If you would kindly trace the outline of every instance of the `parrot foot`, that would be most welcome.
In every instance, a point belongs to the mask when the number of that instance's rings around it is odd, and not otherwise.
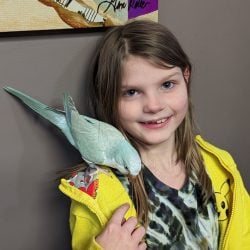
[[[94,169],[98,172],[104,173],[105,174],[109,176],[111,176],[110,171],[110,170],[104,168],[94,164],[95,163],[89,163],[90,168]]]

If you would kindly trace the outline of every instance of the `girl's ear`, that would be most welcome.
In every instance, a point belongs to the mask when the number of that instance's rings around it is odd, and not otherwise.
[[[190,71],[188,67],[186,67],[183,73],[184,78],[187,83],[189,82],[190,76]]]

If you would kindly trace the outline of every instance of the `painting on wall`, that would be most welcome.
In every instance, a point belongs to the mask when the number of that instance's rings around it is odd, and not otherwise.
[[[158,22],[158,0],[31,0],[27,1],[17,0],[0,0],[0,7],[1,12],[0,19],[0,32],[30,31],[47,30],[54,30],[82,28],[90,28],[105,27],[121,25],[132,19],[149,19]]]

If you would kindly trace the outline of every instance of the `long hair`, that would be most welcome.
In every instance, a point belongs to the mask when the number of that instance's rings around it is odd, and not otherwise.
[[[118,110],[118,104],[121,91],[122,74],[123,74],[122,62],[130,55],[142,57],[162,67],[176,66],[180,68],[184,74],[187,69],[191,76],[192,66],[188,57],[185,53],[174,35],[165,26],[149,21],[134,21],[122,26],[111,28],[100,41],[97,48],[92,67],[92,79],[89,85],[89,98],[92,111],[96,118],[111,124],[123,132],[134,146],[136,147],[135,139],[122,127],[119,121]],[[194,123],[192,111],[192,105],[190,97],[190,80],[186,82],[189,98],[189,106],[185,118],[175,132],[175,139],[177,155],[177,160],[185,163],[187,174],[193,176],[201,186],[202,190],[203,205],[206,204],[212,193],[212,188],[211,181],[206,173],[202,158],[195,140]],[[147,226],[149,207],[144,186],[142,174],[140,173],[136,178],[129,178],[133,190],[138,217],[141,223]]]

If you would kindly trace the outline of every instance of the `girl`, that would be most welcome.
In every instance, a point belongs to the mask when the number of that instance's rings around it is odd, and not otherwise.
[[[93,65],[93,78],[89,87],[91,106],[97,119],[110,123],[122,131],[139,152],[143,165],[140,173],[137,177],[123,176],[107,168],[103,171],[82,166],[78,166],[70,177],[61,181],[59,189],[72,199],[70,218],[73,249],[192,249],[250,249],[250,200],[234,161],[228,153],[211,145],[199,136],[195,136],[190,95],[192,65],[187,56],[172,33],[159,24],[148,21],[134,21],[123,26],[115,27],[108,32],[101,41]]]

